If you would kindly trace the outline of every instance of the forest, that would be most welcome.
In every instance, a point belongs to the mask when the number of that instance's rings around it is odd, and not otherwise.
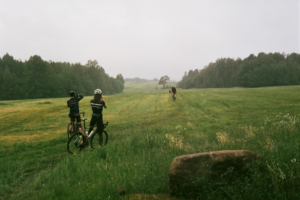
[[[185,73],[181,81],[177,85],[177,87],[186,89],[191,88],[219,88],[242,87],[260,87],[275,86],[298,85],[300,84],[300,54],[294,53],[290,54],[280,53],[271,53],[267,54],[262,52],[256,56],[252,54],[243,60],[239,58],[235,59],[229,58],[223,58],[217,59],[215,63],[210,63],[201,70],[196,69]]]
[[[104,68],[100,66],[96,60],[89,60],[86,65],[82,65],[79,63],[72,64],[67,62],[62,62],[44,61],[40,56],[36,55],[30,57],[29,60],[23,61],[14,59],[12,55],[6,54],[0,59],[0,100],[32,99],[41,98],[45,98],[66,97],[69,95],[69,91],[72,90],[77,94],[88,95],[93,95],[94,89],[99,88],[103,91],[103,94],[111,94],[123,92],[125,82],[122,74],[119,74],[114,78],[105,73]]]

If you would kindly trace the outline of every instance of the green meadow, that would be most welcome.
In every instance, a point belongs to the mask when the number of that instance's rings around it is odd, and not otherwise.
[[[221,150],[251,150],[261,155],[263,162],[263,172],[253,167],[253,175],[249,178],[241,178],[232,183],[215,185],[208,181],[205,188],[197,195],[199,199],[300,199],[300,133],[299,115],[300,111],[300,86],[253,88],[205,89],[178,89],[177,100],[173,101],[167,89],[159,89],[162,87],[154,83],[126,83],[123,93],[104,97],[109,107],[103,111],[104,122],[109,121],[107,130],[109,137],[107,147],[92,149],[88,147],[72,156],[67,151],[67,129],[69,109],[66,102],[69,98],[38,99],[30,100],[0,101],[0,200],[15,199],[86,199],[114,200],[119,199],[190,199],[186,197],[168,197],[168,172],[173,159],[179,155]],[[80,103],[80,111],[85,111],[88,124],[92,114],[90,104],[91,96],[85,96]],[[126,189],[126,195],[122,196],[115,190],[119,187]]]

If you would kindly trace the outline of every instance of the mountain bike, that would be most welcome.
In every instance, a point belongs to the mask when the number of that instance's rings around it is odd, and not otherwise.
[[[104,125],[102,133],[99,132],[97,128],[96,130],[91,132],[88,138],[87,139],[86,135],[79,131],[73,134],[68,141],[67,148],[68,152],[72,154],[77,153],[75,152],[80,151],[86,147],[91,146],[91,148],[96,148],[99,144],[99,147],[104,147],[107,143],[108,139],[108,135],[106,131],[104,130],[108,125],[108,121],[106,124],[102,124]],[[83,132],[84,132],[90,128],[92,127],[86,127],[85,126],[85,120],[87,119],[82,119],[83,123],[84,121],[84,125]],[[97,125],[93,126],[93,127],[97,127]],[[89,139],[90,137],[90,141]]]
[[[77,132],[79,132],[79,127],[77,123],[70,122],[67,127],[67,135],[69,140],[72,135],[73,134]],[[78,114],[78,115],[82,114],[84,118],[85,113],[84,111]]]

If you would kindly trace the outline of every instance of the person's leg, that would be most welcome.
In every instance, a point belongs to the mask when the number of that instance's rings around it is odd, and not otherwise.
[[[69,127],[69,131],[72,132],[73,132],[75,127],[74,128],[74,124],[75,118],[71,117],[70,118],[71,124],[73,124]]]
[[[81,133],[82,131],[81,120],[80,115],[78,116],[76,116],[76,121],[78,125],[78,129]]]
[[[92,117],[90,123],[90,127],[88,131],[88,136],[90,134],[93,129],[93,127],[97,122],[97,118],[93,116]]]
[[[101,116],[102,117],[98,117],[97,120],[97,129],[101,136],[104,127],[103,122],[103,117]]]
[[[76,128],[74,126],[75,118],[71,117],[70,116],[71,126],[69,126],[69,137],[71,137],[73,132],[74,132],[74,128]]]

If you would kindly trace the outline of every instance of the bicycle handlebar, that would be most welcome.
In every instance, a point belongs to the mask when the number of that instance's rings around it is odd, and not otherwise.
[[[85,111],[81,112],[78,114],[82,114],[84,118],[85,112],[83,112]]]

